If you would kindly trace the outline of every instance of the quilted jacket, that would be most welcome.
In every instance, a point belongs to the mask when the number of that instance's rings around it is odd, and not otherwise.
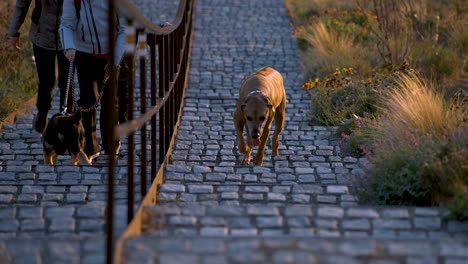
[[[43,48],[60,50],[62,49],[60,37],[58,33],[63,0],[34,0],[35,3],[31,18],[32,22],[30,27],[29,36],[30,40],[36,45]],[[10,24],[9,31],[9,36],[19,36],[19,30],[23,23],[30,7],[32,0],[17,0],[15,7],[13,11],[13,16]]]

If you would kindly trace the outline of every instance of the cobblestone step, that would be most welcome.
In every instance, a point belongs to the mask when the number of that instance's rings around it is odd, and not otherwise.
[[[239,165],[237,161],[233,160],[229,161],[222,161],[216,160],[215,156],[200,156],[200,161],[188,160],[181,162],[174,161],[174,164],[181,163],[177,165],[168,165],[166,171],[165,178],[169,183],[182,182],[217,182],[222,183],[226,182],[235,183],[274,183],[288,185],[300,183],[339,184],[347,184],[354,173],[363,171],[356,163],[345,164],[341,162],[334,162],[292,161],[276,159],[272,161],[264,161],[264,166],[260,167]]]
[[[288,237],[276,239],[261,237],[220,237],[170,236],[143,235],[143,236],[128,238],[124,244],[121,256],[123,263],[129,264],[152,263],[214,263],[218,264],[227,263],[295,263],[314,264],[318,263],[325,264],[394,264],[401,263],[414,264],[418,263],[431,264],[441,263],[460,264],[464,263],[468,257],[468,242],[455,240],[390,240],[358,238],[310,238]],[[135,255],[134,252],[141,252]]]
[[[305,237],[325,237],[397,239],[419,239],[444,240],[449,239],[468,240],[468,221],[463,222],[445,219],[448,213],[445,209],[414,207],[365,207],[361,206],[347,207],[331,205],[319,205],[315,206],[291,204],[273,205],[201,205],[201,203],[189,203],[184,205],[170,204],[164,204],[144,207],[142,227],[143,233],[149,233],[164,236],[207,236],[222,237],[229,236],[254,237],[259,236],[288,237],[292,236]]]
[[[159,185],[158,198],[161,203],[171,203],[180,204],[197,202],[203,205],[228,205],[251,204],[277,204],[281,205],[292,204],[331,204],[340,205],[344,207],[354,206],[357,204],[354,196],[349,194],[348,186],[344,185],[295,184],[291,185],[263,184],[252,182],[245,184],[238,184],[235,182],[226,182],[222,184],[202,181],[197,183],[175,184],[167,181],[163,184]]]
[[[4,207],[18,206],[22,205],[27,206],[41,206],[81,204],[96,201],[105,201],[107,198],[107,183],[93,183],[85,183],[77,184],[73,183],[67,184],[40,184],[42,183],[28,184],[0,185],[0,210]],[[115,199],[118,202],[127,198],[127,186],[116,182],[115,191]],[[135,192],[135,198],[136,202],[139,202],[141,198],[139,192]],[[136,183],[135,186],[135,190],[140,189],[140,184]]]
[[[94,235],[92,236],[75,236],[39,238],[30,239],[26,238],[8,238],[0,240],[0,259],[2,264],[33,264],[38,263],[57,264],[61,264],[65,263],[70,264],[100,264],[105,263],[105,237],[101,235]]]
[[[3,193],[2,189],[8,189],[8,186],[15,185],[68,185],[94,185],[107,184],[107,178],[108,176],[106,167],[88,166],[48,166],[40,165],[36,166],[20,165],[12,165],[2,172],[2,176],[0,180],[0,194]],[[127,167],[116,167],[115,182],[118,184],[126,184],[127,180],[126,177],[127,171]]]
[[[15,238],[22,238],[22,240],[52,237],[61,238],[78,238],[84,236],[104,235],[106,203],[102,199],[79,204],[59,204],[50,203],[39,206],[18,204],[14,206],[4,207],[0,208],[0,240]],[[116,234],[121,234],[126,226],[126,203],[122,201],[116,203],[116,213],[115,217],[116,223]]]

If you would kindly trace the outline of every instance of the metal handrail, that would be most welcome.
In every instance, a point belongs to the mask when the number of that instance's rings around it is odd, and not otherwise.
[[[184,90],[187,83],[193,22],[193,8],[196,0],[180,0],[175,19],[170,26],[161,27],[150,22],[130,0],[109,0],[109,18],[113,17],[117,9],[119,14],[127,19],[127,46],[124,60],[128,67],[127,75],[128,79],[128,121],[116,127],[107,128],[110,135],[116,138],[127,137],[128,147],[128,177],[127,218],[128,224],[133,219],[134,207],[134,171],[135,163],[133,150],[135,145],[134,135],[139,129],[141,138],[140,174],[141,192],[142,199],[147,193],[147,123],[151,126],[150,137],[151,143],[150,147],[151,177],[152,184],[162,181],[162,171],[168,159],[167,153],[169,152],[180,116],[179,114],[182,107]],[[107,217],[107,236],[106,259],[107,263],[113,263],[113,254],[114,250],[113,233],[114,188],[113,184],[114,176],[114,153],[109,153],[109,167]],[[134,88],[136,57],[139,61],[140,75],[140,116],[134,119],[134,100],[133,96]],[[146,110],[147,71],[146,63],[149,58],[150,64],[150,78],[151,106]],[[111,75],[113,79],[110,94],[115,94],[115,69],[111,69]],[[114,36],[114,26],[110,26],[109,36]],[[149,57],[147,53],[147,46],[150,50]],[[111,52],[116,48],[111,47]],[[150,190],[155,190],[154,185]],[[112,19],[108,19],[110,24]],[[110,149],[115,149],[115,145]],[[111,101],[110,105],[114,105]]]

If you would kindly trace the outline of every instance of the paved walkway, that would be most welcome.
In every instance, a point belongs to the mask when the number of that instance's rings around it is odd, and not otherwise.
[[[105,262],[105,211],[107,196],[107,158],[104,154],[97,158],[92,166],[69,166],[69,155],[59,157],[59,166],[46,166],[43,161],[41,135],[32,130],[32,121],[36,112],[35,107],[31,107],[31,113],[17,116],[14,124],[5,124],[0,132],[0,264],[35,264],[92,263],[101,264]],[[116,240],[126,226],[127,170],[126,166],[127,156],[127,146],[124,138],[115,173],[116,182],[115,235]],[[137,0],[135,1],[154,23],[160,24],[173,19],[179,1],[173,0],[161,2]],[[60,111],[57,90],[49,116]],[[139,179],[135,179],[136,200],[135,209],[141,201]],[[135,151],[137,163],[141,152],[138,147]],[[135,92],[135,97],[139,97],[139,92]],[[140,173],[138,166],[135,173]],[[141,136],[137,132],[136,139]]]
[[[125,263],[405,263],[466,263],[468,259],[468,224],[445,219],[447,210],[439,208],[388,207],[357,206],[355,197],[349,193],[348,176],[359,171],[362,160],[351,157],[343,157],[333,128],[308,125],[310,99],[301,88],[303,80],[300,56],[283,0],[198,0],[190,77],[181,124],[172,157],[173,163],[166,168],[165,181],[159,188],[159,205],[145,208],[143,231],[145,235],[128,239],[122,253]],[[283,74],[288,98],[286,127],[281,136],[280,156],[272,159],[267,154],[263,167],[239,165],[232,117],[239,88],[244,77],[264,66],[271,66]]]

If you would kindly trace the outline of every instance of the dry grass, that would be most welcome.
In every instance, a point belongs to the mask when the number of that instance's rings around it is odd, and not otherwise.
[[[312,0],[308,1],[300,0],[286,0],[285,4],[288,9],[293,20],[296,25],[304,24],[308,20],[310,16],[316,15],[320,12],[324,10],[336,8],[339,9],[349,9],[356,6],[353,2],[348,0]]]
[[[0,1],[0,34],[1,38],[0,45],[0,76],[0,123],[11,113],[21,106],[27,101],[35,95],[37,84],[37,76],[34,64],[32,58],[32,51],[31,44],[28,38],[28,34],[30,19],[28,15],[21,29],[21,51],[16,51],[8,41],[8,30],[15,1],[13,0],[6,1]],[[31,6],[30,10],[34,9]]]
[[[447,103],[444,98],[443,94],[437,91],[431,84],[414,74],[407,75],[400,75],[399,80],[399,89],[393,89],[389,90],[387,96],[384,96],[385,100],[382,104],[381,111],[383,118],[379,123],[381,127],[379,130],[383,131],[389,137],[402,137],[401,142],[406,136],[405,131],[411,130],[417,135],[427,135],[442,136],[447,135],[458,128],[464,121],[467,117],[466,107],[455,105],[461,102]]]
[[[345,34],[338,34],[337,32],[328,30],[323,22],[319,21],[315,23],[306,27],[306,30],[299,36],[301,37],[309,42],[314,49],[318,56],[330,56],[336,54],[345,54],[350,51],[353,47],[353,41],[352,37]]]
[[[323,22],[320,20],[308,26],[297,36],[307,41],[311,48],[307,50],[305,64],[307,69],[310,69],[311,73],[316,74],[329,74],[334,72],[336,68],[346,68],[353,67],[357,72],[366,73],[371,71],[373,67],[371,62],[370,55],[362,45],[358,43],[355,43],[352,36],[345,34],[340,34],[335,31],[328,29]]]

